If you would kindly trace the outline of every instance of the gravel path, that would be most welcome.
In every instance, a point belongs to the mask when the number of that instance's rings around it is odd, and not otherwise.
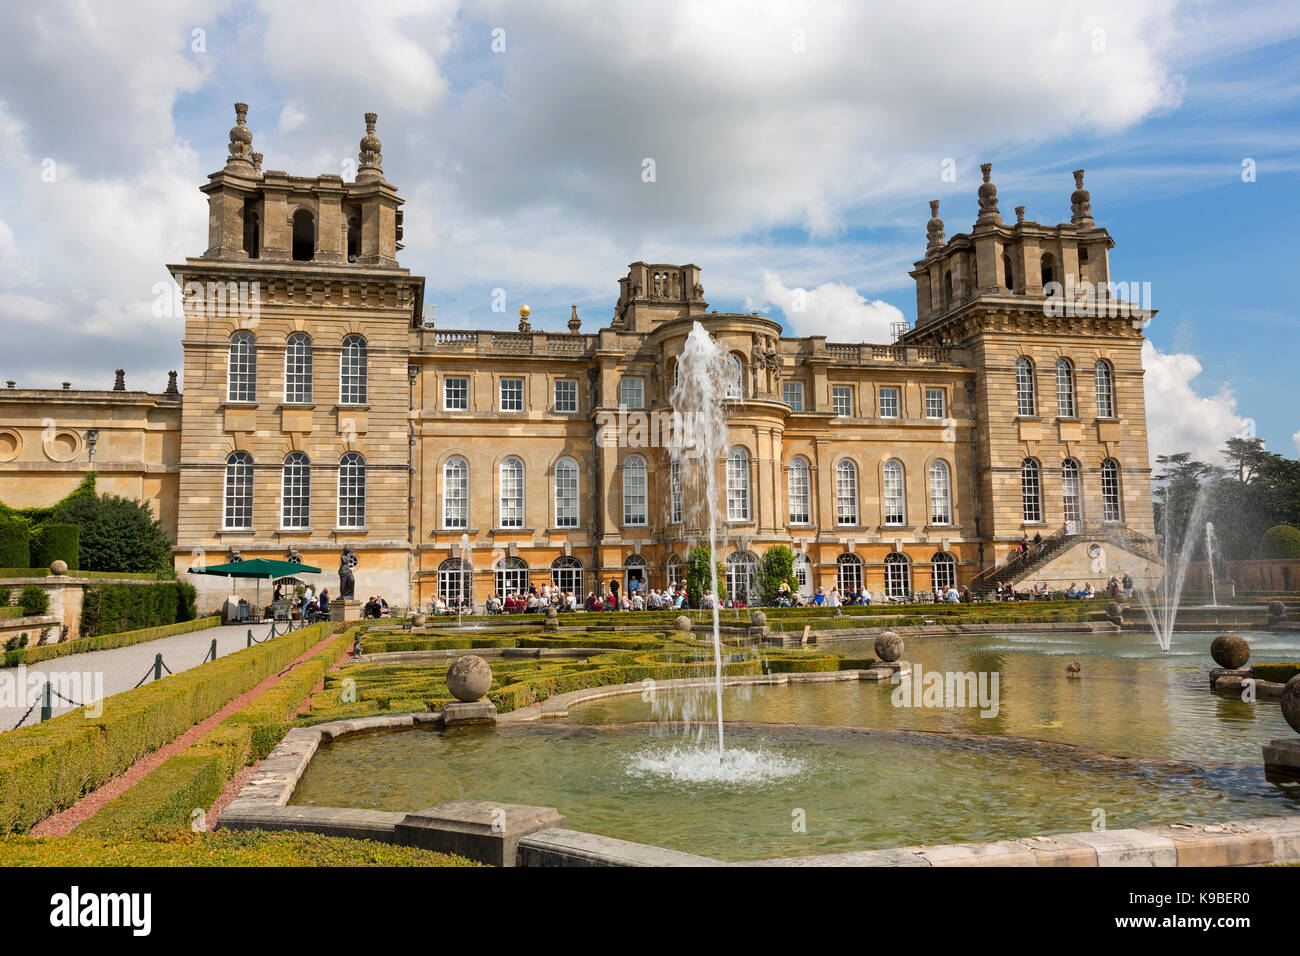
[[[166,667],[175,674],[199,665],[208,654],[213,638],[217,640],[217,656],[222,657],[246,647],[249,628],[259,641],[270,633],[270,622],[256,625],[241,624],[215,627],[120,648],[69,655],[22,668],[0,669],[0,682],[9,682],[0,699],[0,732],[12,730],[40,693],[39,689],[50,675],[55,675],[55,689],[82,703],[133,689],[147,672],[151,681],[155,655],[161,653]],[[53,715],[69,712],[75,707],[55,697]],[[39,704],[21,726],[30,726],[39,721]],[[8,704],[25,698],[26,702],[14,707]]]

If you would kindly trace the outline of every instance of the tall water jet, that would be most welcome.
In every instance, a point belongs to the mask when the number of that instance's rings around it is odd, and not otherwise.
[[[1215,562],[1215,545],[1214,526],[1212,522],[1207,521],[1205,527],[1205,535],[1209,576],[1211,588],[1211,602],[1210,607],[1218,607]]]
[[[717,530],[720,511],[717,484],[718,463],[726,449],[728,432],[723,404],[730,389],[739,385],[733,380],[739,371],[698,321],[693,326],[678,361],[676,381],[670,395],[674,418],[674,426],[669,446],[673,467],[678,476],[684,505],[687,489],[695,489],[694,504],[707,522],[710,554],[709,567],[712,595],[711,603],[719,756],[725,753],[722,690],[722,659],[720,637],[720,603],[717,576]]]
[[[1163,520],[1165,570],[1155,591],[1143,586],[1138,587],[1136,592],[1145,614],[1161,648],[1166,651],[1170,649],[1178,607],[1189,564],[1198,539],[1196,529],[1202,525],[1208,501],[1209,483],[1200,486],[1183,534],[1183,539],[1176,553],[1170,532],[1170,501],[1166,498]]]
[[[465,579],[467,567],[472,568],[471,557],[471,545],[468,533],[463,533],[460,539],[459,558],[461,563],[458,571],[459,587],[457,593],[457,630],[460,631],[462,624],[462,615],[467,588]]]

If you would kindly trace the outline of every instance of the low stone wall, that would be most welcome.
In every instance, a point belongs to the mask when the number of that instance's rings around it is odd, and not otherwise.
[[[1228,579],[1238,592],[1260,592],[1275,593],[1300,592],[1300,559],[1272,559],[1268,560],[1234,561],[1227,562]],[[1209,592],[1211,587],[1207,562],[1194,562],[1189,565],[1185,583],[1185,589]],[[1223,582],[1216,582],[1220,588],[1220,594],[1228,593]]]

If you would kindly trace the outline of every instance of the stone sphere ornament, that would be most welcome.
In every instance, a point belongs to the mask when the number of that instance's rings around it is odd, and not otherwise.
[[[753,610],[750,615],[752,626],[759,627],[767,626],[767,617],[765,612],[760,610]]]
[[[66,562],[61,559],[56,559],[51,563],[50,568],[51,573],[56,576],[63,576],[67,574],[68,566]]]
[[[1233,670],[1242,668],[1249,661],[1251,652],[1249,646],[1244,638],[1234,633],[1224,633],[1215,638],[1211,646],[1211,655],[1213,659],[1220,667]]]
[[[1274,600],[1267,605],[1267,612],[1270,624],[1280,622],[1286,620],[1286,608],[1283,602]]]
[[[687,615],[680,615],[675,620],[675,627],[678,632],[690,632],[692,629],[692,620]]]
[[[1300,734],[1300,673],[1288,680],[1283,690],[1280,701],[1283,716],[1292,729]]]
[[[904,643],[902,637],[893,631],[886,631],[877,637],[874,643],[874,650],[877,658],[884,662],[896,662],[901,658],[904,651]]]
[[[492,679],[492,670],[484,659],[475,655],[466,655],[457,659],[448,670],[446,677],[446,683],[452,695],[462,702],[473,702],[481,699],[491,687]]]

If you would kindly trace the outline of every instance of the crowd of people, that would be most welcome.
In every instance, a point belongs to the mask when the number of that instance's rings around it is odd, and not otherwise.
[[[998,585],[994,595],[996,601],[1018,601],[1029,600],[1033,601],[1068,600],[1090,600],[1097,597],[1097,591],[1093,584],[1078,585],[1073,582],[1064,590],[1055,590],[1044,581],[1034,585],[1027,591],[1017,591],[1013,585]],[[1113,600],[1132,599],[1135,585],[1133,579],[1126,571],[1116,575],[1112,575],[1104,591],[1105,595]]]

